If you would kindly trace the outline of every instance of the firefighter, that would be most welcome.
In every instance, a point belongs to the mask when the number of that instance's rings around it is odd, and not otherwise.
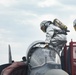
[[[67,41],[66,37],[67,33],[66,30],[67,32],[67,26],[62,23],[62,22],[57,19],[54,19],[53,23],[52,21],[47,21],[45,20],[40,23],[40,28],[45,34],[46,32],[46,37],[45,44],[46,42],[46,47],[50,46],[54,49],[57,50],[58,54],[60,52],[66,43]]]

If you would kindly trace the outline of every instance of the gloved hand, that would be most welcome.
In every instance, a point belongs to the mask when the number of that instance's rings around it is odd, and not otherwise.
[[[44,48],[48,48],[49,44],[47,43],[46,43]]]

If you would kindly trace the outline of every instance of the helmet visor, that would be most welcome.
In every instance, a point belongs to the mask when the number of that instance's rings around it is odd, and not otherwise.
[[[43,32],[46,32],[46,27],[44,26],[42,26],[41,29]]]
[[[76,32],[76,26],[75,24],[74,29]]]

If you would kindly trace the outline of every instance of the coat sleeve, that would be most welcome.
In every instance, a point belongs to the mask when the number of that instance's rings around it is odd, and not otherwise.
[[[49,26],[46,31],[46,38],[45,43],[48,44],[49,44],[54,34],[54,30],[52,26]]]

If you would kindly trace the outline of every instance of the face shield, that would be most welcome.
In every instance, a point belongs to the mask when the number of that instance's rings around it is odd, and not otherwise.
[[[73,23],[74,30],[76,31],[76,18]]]
[[[40,24],[40,28],[43,32],[47,32],[46,31],[45,23],[48,21],[45,20],[41,22]]]
[[[42,26],[41,29],[45,34],[46,31],[46,27],[44,26]]]
[[[76,26],[75,24],[74,29],[76,32]]]

